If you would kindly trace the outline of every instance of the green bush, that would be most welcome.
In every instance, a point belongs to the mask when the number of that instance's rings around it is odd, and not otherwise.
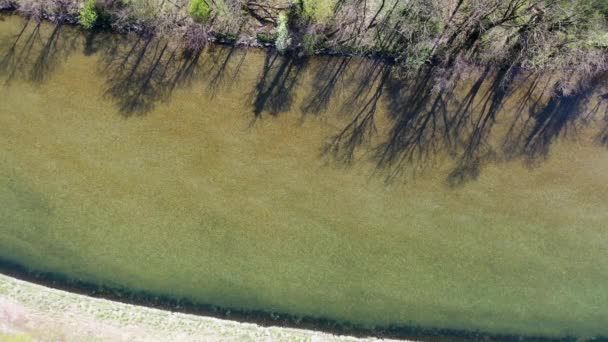
[[[608,20],[608,1],[604,0],[595,0],[593,4],[594,9],[604,16],[604,18]]]
[[[334,9],[336,4],[336,0],[301,0],[302,7],[303,11],[303,16],[307,19],[309,19],[317,23],[323,24],[327,22],[333,15]]]
[[[97,20],[98,16],[95,6],[95,0],[86,0],[85,5],[79,14],[79,22],[83,27],[87,29],[91,29],[94,25]]]
[[[277,48],[280,52],[284,52],[289,46],[292,40],[289,38],[288,23],[288,17],[285,13],[281,13],[278,19],[277,34],[275,44]]]
[[[256,34],[256,38],[259,43],[264,44],[270,44],[275,43],[276,37],[270,34],[268,34],[263,32],[259,32]]]
[[[318,41],[318,37],[316,33],[312,32],[313,33],[308,33],[304,34],[303,39],[302,39],[304,51],[308,54],[310,54],[314,53]]]
[[[198,23],[206,23],[210,17],[211,9],[208,3],[204,0],[192,0],[189,6],[188,11],[189,15]]]
[[[586,44],[592,47],[599,48],[608,49],[608,32],[595,32],[594,34],[590,35],[590,38]]]

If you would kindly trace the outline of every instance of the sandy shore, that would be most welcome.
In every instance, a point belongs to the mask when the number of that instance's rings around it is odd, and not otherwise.
[[[0,274],[0,341],[8,340],[29,341],[146,341],[379,341],[373,338],[363,339],[298,329],[275,327],[264,327],[253,324],[241,323],[213,318],[165,311],[79,295],[26,282]]]

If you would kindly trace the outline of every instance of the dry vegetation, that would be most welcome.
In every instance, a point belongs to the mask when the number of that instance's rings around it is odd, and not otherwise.
[[[0,0],[0,7],[11,8],[34,20],[49,19],[53,21],[80,23],[83,27],[92,29],[109,28],[119,31],[135,31],[146,34],[172,37],[187,50],[200,50],[210,41],[218,40],[230,43],[248,45],[276,45],[279,49],[300,55],[324,52],[356,53],[380,56],[396,62],[409,72],[432,66],[440,89],[454,82],[468,66],[493,65],[509,70],[517,68],[538,71],[557,70],[564,75],[560,91],[566,94],[577,90],[587,81],[608,70],[608,2],[599,0],[373,0],[90,0]]]

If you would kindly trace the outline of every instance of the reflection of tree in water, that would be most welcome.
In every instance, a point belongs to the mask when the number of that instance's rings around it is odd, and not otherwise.
[[[44,82],[47,78],[77,47],[77,34],[69,30],[65,30],[62,24],[49,25],[30,20],[25,22],[18,34],[8,43],[2,42],[0,46],[7,46],[6,50],[0,52],[0,75],[5,75],[7,83],[18,77],[34,82]]]

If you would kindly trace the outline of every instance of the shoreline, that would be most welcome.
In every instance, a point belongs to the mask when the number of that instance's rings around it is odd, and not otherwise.
[[[58,339],[68,341],[76,341],[85,338],[120,341],[144,340],[149,341],[178,340],[182,341],[209,340],[258,340],[263,339],[296,341],[377,341],[373,338],[361,339],[349,336],[337,336],[326,333],[308,330],[278,327],[267,327],[249,323],[244,323],[211,317],[199,316],[144,307],[80,295],[42,286],[0,274],[0,339],[35,340]]]
[[[258,36],[250,36],[243,40],[231,38],[226,34],[220,32],[208,31],[207,45],[211,44],[246,49],[258,49],[270,52],[274,51],[284,56],[297,59],[315,57],[351,57],[367,59],[380,62],[392,66],[399,66],[401,70],[407,73],[425,70],[442,69],[441,63],[435,60],[427,60],[419,66],[399,65],[400,58],[380,51],[372,51],[338,50],[330,48],[318,48],[309,54],[303,53],[301,46],[290,47],[283,52],[279,52],[274,41],[260,38],[259,34],[264,32],[257,32]],[[104,33],[120,35],[132,34],[146,36],[156,36],[157,34],[143,26],[132,23],[117,29],[108,25],[102,25],[96,26],[90,30],[85,30],[78,22],[78,16],[70,14],[61,14],[56,17],[43,13],[41,20],[56,25],[67,25],[76,28],[84,33]],[[570,68],[562,69],[530,70],[521,66],[490,63],[477,64],[473,63],[468,66],[480,71],[486,68],[503,69],[511,72],[546,73],[557,75],[564,73],[569,73],[576,70]],[[9,2],[3,6],[0,2],[0,16],[17,16],[26,20],[33,20],[20,12],[18,7]],[[182,47],[183,53],[193,53],[195,52]],[[597,74],[606,75],[608,70],[603,70]],[[575,72],[574,78],[585,76]],[[578,93],[581,89],[576,89],[573,93]]]
[[[433,341],[466,341],[473,340],[496,341],[575,341],[581,338],[572,336],[556,337],[527,335],[525,336],[455,329],[421,327],[413,325],[392,325],[385,327],[369,328],[344,322],[338,322],[330,319],[313,317],[299,317],[294,315],[258,310],[244,310],[236,308],[226,308],[209,304],[195,303],[185,298],[176,298],[166,295],[95,284],[91,282],[71,279],[66,276],[49,272],[41,272],[30,270],[23,266],[0,257],[0,289],[2,289],[3,276],[26,283],[30,286],[39,286],[47,291],[58,291],[75,296],[85,297],[91,300],[104,300],[117,304],[134,306],[148,309],[220,320],[241,324],[254,324],[261,328],[293,329],[339,336],[349,336],[360,339],[387,339]],[[607,337],[597,336],[588,340],[601,340]]]
[[[61,15],[60,19],[44,14],[40,20],[55,24],[68,25],[83,31],[83,32],[104,33],[122,35],[128,34],[145,35],[155,35],[155,33],[146,33],[146,28],[135,24],[118,29],[108,26],[97,26],[91,30],[83,30],[79,24],[77,17],[67,14]],[[396,63],[395,58],[376,52],[369,52],[339,51],[326,48],[321,49],[317,49],[310,55],[306,55],[294,48],[289,49],[282,53],[283,55],[297,58],[310,57],[356,57],[377,60],[387,64],[392,65]],[[227,35],[216,32],[210,32],[206,43],[245,49],[277,50],[275,43],[251,36],[245,41],[240,41],[227,37]],[[0,3],[0,15],[15,16],[21,17],[25,20],[31,20],[19,12],[17,7],[13,6],[9,3],[5,8]]]

